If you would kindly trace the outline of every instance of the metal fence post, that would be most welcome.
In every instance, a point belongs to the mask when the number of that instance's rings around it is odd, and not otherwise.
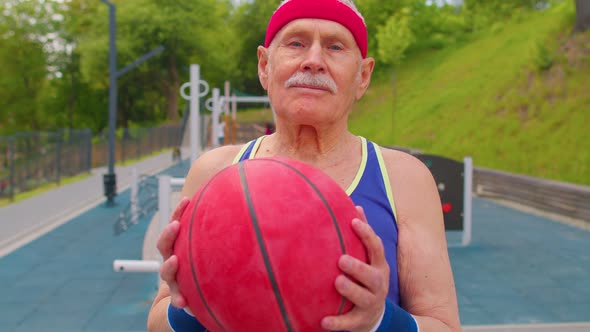
[[[133,167],[131,171],[131,220],[132,224],[137,224],[138,222],[138,194],[139,178],[138,171],[136,167]]]
[[[9,196],[11,201],[14,201],[14,197],[15,177],[15,159],[15,152],[14,152],[16,145],[14,136],[10,136],[8,140],[9,153],[10,167],[10,181],[9,179],[10,185]]]
[[[55,140],[56,148],[56,184],[60,185],[61,169],[61,155],[62,135],[62,131],[58,131],[55,133],[55,137],[56,141]]]
[[[87,172],[91,174],[92,164],[92,133],[90,129],[89,129],[85,131],[86,135],[87,151],[87,161],[86,159],[87,165]]]
[[[124,128],[123,131],[123,136],[121,140],[121,160],[124,164],[125,160],[125,152],[126,144],[125,144],[128,137],[128,128]]]
[[[466,246],[470,244],[472,237],[472,198],[473,176],[473,162],[471,157],[465,157],[464,160],[464,205],[463,209],[464,217],[463,215],[464,226],[462,240],[462,245]]]

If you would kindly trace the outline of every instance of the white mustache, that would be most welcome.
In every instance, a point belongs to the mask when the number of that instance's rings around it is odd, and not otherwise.
[[[291,77],[285,82],[285,87],[288,88],[292,86],[298,86],[300,85],[313,87],[318,88],[323,88],[328,89],[331,93],[335,94],[337,92],[337,88],[336,84],[330,76],[326,74],[313,74],[309,72],[304,72],[298,71]]]

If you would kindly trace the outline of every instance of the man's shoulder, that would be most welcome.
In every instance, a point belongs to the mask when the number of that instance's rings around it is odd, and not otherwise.
[[[423,166],[424,164],[417,158],[411,154],[402,150],[381,146],[379,146],[381,152],[383,156],[384,161],[387,166],[400,167],[416,167],[419,165]]]
[[[211,169],[209,168],[221,168],[226,167],[232,164],[236,156],[237,156],[244,146],[244,144],[237,145],[228,145],[209,150],[196,160],[192,167]]]
[[[428,186],[432,180],[432,175],[430,171],[423,162],[416,157],[409,153],[399,150],[384,147],[380,147],[383,157],[390,179],[391,180],[397,182],[403,178],[405,183],[425,182]]]
[[[242,148],[244,145],[229,145],[213,149],[200,156],[191,166],[186,178],[185,186],[183,189],[183,196],[192,197],[199,187],[215,174],[232,164],[234,159]]]

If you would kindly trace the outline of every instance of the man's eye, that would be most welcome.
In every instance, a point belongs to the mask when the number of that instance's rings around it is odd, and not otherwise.
[[[289,45],[293,47],[302,47],[303,45],[302,43],[297,41],[294,41],[289,44]]]
[[[333,45],[329,46],[329,49],[333,50],[337,50],[338,51],[344,49],[339,45]]]

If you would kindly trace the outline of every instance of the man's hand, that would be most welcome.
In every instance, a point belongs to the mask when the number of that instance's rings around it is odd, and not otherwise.
[[[157,248],[164,259],[160,269],[160,278],[167,283],[169,287],[172,305],[178,308],[183,308],[187,306],[187,302],[180,292],[176,280],[176,274],[178,267],[178,260],[177,256],[173,255],[174,244],[178,235],[180,224],[179,220],[190,201],[188,198],[184,197],[178,204],[171,217],[169,224],[162,231],[157,242]]]
[[[352,310],[345,314],[337,316],[329,316],[324,318],[321,323],[322,328],[333,331],[342,330],[357,332],[363,332],[370,331],[378,322],[384,310],[386,298],[389,287],[389,277],[390,269],[385,257],[383,245],[381,240],[369,225],[363,210],[360,206],[356,206],[360,218],[352,220],[352,227],[367,249],[368,264],[348,255],[344,255],[340,257],[338,264],[343,273],[336,278],[335,285],[338,292],[352,302],[354,306]]]

